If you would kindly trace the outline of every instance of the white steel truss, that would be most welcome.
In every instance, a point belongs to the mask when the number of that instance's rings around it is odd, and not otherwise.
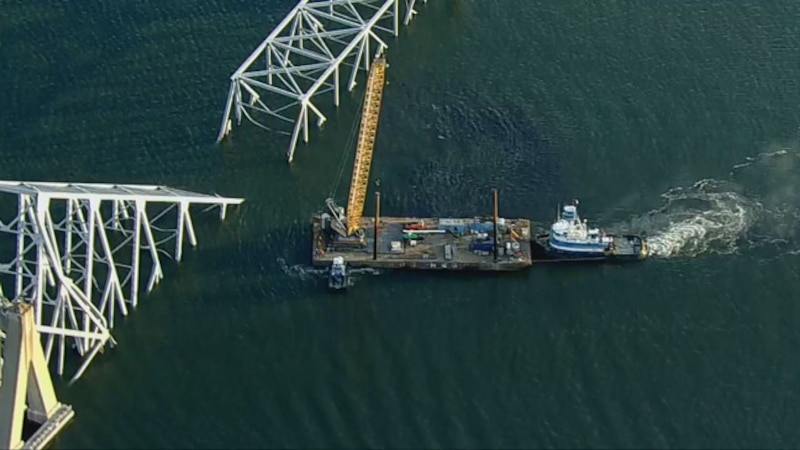
[[[288,160],[292,162],[301,131],[304,142],[308,142],[309,110],[315,114],[318,128],[326,121],[326,117],[312,101],[312,97],[332,91],[334,105],[338,106],[340,99],[340,74],[343,66],[350,66],[348,91],[356,87],[356,76],[360,68],[368,70],[373,57],[370,53],[371,41],[377,46],[376,55],[388,46],[379,36],[379,32],[399,34],[400,0],[301,0],[295,7],[233,74],[217,142],[221,141],[232,129],[232,113],[239,125],[244,117],[257,126],[270,130],[258,119],[270,117],[294,125],[287,154]],[[404,0],[406,9],[404,21],[407,25],[415,14],[416,0]],[[299,105],[299,112],[292,114]]]
[[[150,261],[150,270],[145,286],[149,293],[163,277],[162,264],[164,254],[180,262],[186,237],[190,245],[197,246],[197,241],[189,206],[199,204],[220,208],[220,218],[224,219],[227,206],[242,203],[243,199],[201,194],[162,186],[0,181],[0,193],[10,194],[1,197],[0,214],[13,209],[11,194],[16,196],[16,216],[12,219],[0,218],[0,234],[14,238],[0,240],[0,249],[17,248],[10,261],[0,260],[0,294],[15,300],[31,302],[34,306],[36,327],[43,339],[46,359],[50,362],[55,346],[57,354],[57,374],[63,375],[68,340],[83,359],[72,380],[80,376],[97,353],[108,344],[116,344],[110,332],[117,312],[126,315],[138,305],[142,262]]]

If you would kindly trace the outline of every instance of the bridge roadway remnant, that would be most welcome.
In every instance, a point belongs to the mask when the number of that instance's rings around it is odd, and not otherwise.
[[[362,68],[367,72],[374,55],[370,54],[370,45],[376,45],[375,56],[388,46],[381,38],[381,33],[399,35],[400,3],[405,5],[404,24],[408,24],[416,13],[416,0],[301,0],[267,37],[245,60],[230,77],[231,82],[217,142],[231,132],[234,117],[238,126],[244,117],[257,126],[272,131],[280,131],[266,125],[265,118],[272,118],[282,123],[295,123],[292,132],[282,132],[291,136],[287,153],[288,161],[292,162],[301,132],[305,143],[309,138],[309,111],[316,116],[318,128],[326,121],[326,117],[312,101],[313,97],[332,92],[334,105],[338,107],[340,100],[340,68],[350,66],[348,90],[355,88],[357,72]]]

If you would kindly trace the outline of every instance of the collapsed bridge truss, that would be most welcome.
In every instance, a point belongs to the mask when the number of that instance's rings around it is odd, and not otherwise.
[[[356,75],[360,69],[368,70],[373,57],[370,53],[371,42],[377,45],[376,54],[388,46],[380,37],[381,32],[399,35],[400,6],[401,0],[301,0],[295,7],[233,74],[217,142],[221,141],[231,131],[234,117],[238,125],[244,117],[257,126],[268,129],[263,119],[270,117],[285,123],[294,123],[287,155],[291,163],[301,132],[305,143],[309,138],[309,112],[313,113],[320,127],[327,118],[312,101],[313,97],[329,92],[333,92],[333,102],[338,107],[340,99],[340,77],[343,67],[350,67],[348,91],[356,87]],[[405,24],[409,23],[415,13],[416,0],[405,0]]]
[[[150,292],[163,277],[162,262],[165,256],[180,261],[186,239],[192,247],[198,245],[189,207],[196,204],[220,208],[220,217],[224,219],[227,205],[241,204],[243,199],[200,194],[162,186],[140,185],[0,181],[1,200],[0,217],[0,250],[16,249],[12,259],[0,259],[0,296],[33,303],[36,328],[42,336],[46,359],[51,363],[56,351],[56,371],[63,376],[68,341],[84,359],[72,379],[80,376],[98,352],[108,344],[116,344],[110,332],[117,314],[127,315],[138,303],[141,286]],[[141,266],[149,261],[150,269],[145,280],[141,278]],[[16,215],[11,219],[6,212],[14,209],[12,196],[16,196]]]

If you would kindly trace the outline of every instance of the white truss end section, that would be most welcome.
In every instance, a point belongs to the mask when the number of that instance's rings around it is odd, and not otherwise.
[[[227,206],[241,204],[243,199],[201,194],[163,186],[143,185],[0,181],[0,208],[0,246],[17,247],[11,260],[0,260],[0,294],[18,301],[30,302],[34,305],[36,327],[42,337],[47,361],[52,362],[54,348],[58,374],[63,375],[68,342],[84,359],[73,378],[77,379],[99,351],[115,342],[110,332],[117,314],[127,315],[138,303],[141,286],[150,292],[163,277],[162,262],[165,256],[180,261],[186,237],[192,247],[198,245],[189,209],[193,205],[205,205],[209,208],[218,207],[223,220]],[[16,196],[16,215],[12,218],[6,216],[12,200]],[[148,261],[150,270],[145,280],[141,278],[142,268]]]
[[[347,77],[347,89],[352,90],[356,85],[356,77],[359,69],[368,70],[373,57],[370,53],[370,46],[374,45],[376,55],[388,46],[380,36],[388,34],[399,35],[400,4],[405,3],[405,24],[409,23],[415,14],[416,0],[301,0],[294,8],[233,74],[217,142],[231,132],[234,118],[238,126],[244,117],[257,126],[270,130],[264,123],[267,118],[294,124],[290,139],[287,156],[290,163],[293,159],[296,147],[301,134],[305,143],[309,138],[309,113],[313,113],[319,128],[327,118],[312,101],[313,97],[332,91],[334,105],[339,106],[341,77]]]

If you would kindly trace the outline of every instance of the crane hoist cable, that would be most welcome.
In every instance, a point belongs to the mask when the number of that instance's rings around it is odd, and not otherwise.
[[[350,151],[344,151],[341,156],[337,171],[337,173],[328,196],[328,197],[333,199],[338,189],[345,170],[347,160],[350,155],[354,153]],[[354,120],[351,126],[351,129],[345,145],[345,149],[356,149],[353,146],[354,139],[359,127],[359,120]],[[362,110],[366,94],[366,89],[360,99],[358,106],[358,110]]]

